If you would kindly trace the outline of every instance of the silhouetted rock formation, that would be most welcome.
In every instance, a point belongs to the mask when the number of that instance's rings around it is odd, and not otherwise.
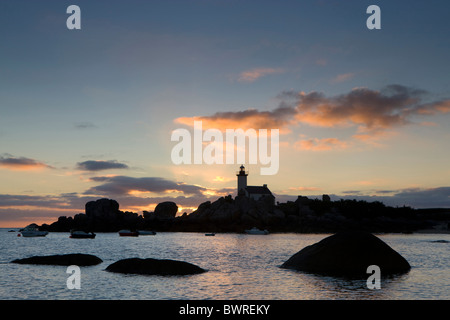
[[[175,218],[176,214],[178,211],[178,207],[174,202],[166,201],[168,202],[163,202],[158,204],[155,208],[154,215],[155,213],[156,218],[160,218],[164,219],[169,218]]]
[[[314,273],[337,276],[358,276],[367,277],[367,268],[371,265],[377,265],[380,269],[382,275],[387,275],[400,273],[404,273],[410,270],[410,265],[404,258],[380,239],[368,232],[342,232],[328,237],[315,244],[305,247],[285,262],[281,267],[285,268]]]
[[[154,212],[143,211],[143,216],[133,212],[126,212],[120,211],[117,201],[109,199],[101,199],[86,203],[85,213],[78,214],[73,217],[59,217],[57,221],[49,225],[41,225],[40,230],[68,232],[72,229],[97,232],[116,232],[122,229],[166,231],[206,232],[242,232],[246,229],[255,227],[273,232],[326,233],[333,233],[349,230],[360,230],[370,232],[397,232],[410,233],[420,229],[431,228],[438,223],[446,226],[450,220],[450,209],[413,209],[409,207],[389,207],[380,202],[372,202],[352,200],[345,200],[331,201],[330,196],[324,195],[321,200],[299,196],[296,201],[275,204],[269,199],[264,198],[256,200],[241,195],[234,198],[230,195],[220,198],[213,202],[209,201],[200,204],[196,210],[189,214],[185,213],[181,216],[176,216],[179,207],[173,202],[167,201],[157,205]]]
[[[124,212],[119,210],[119,204],[117,201],[110,199],[97,199],[99,200],[87,202],[85,206],[85,214],[81,213],[77,214],[72,218],[63,216],[58,218],[58,221],[49,225],[45,225],[41,226],[41,229],[50,231],[63,232],[68,232],[72,229],[97,232],[116,232],[122,229],[144,229],[144,218],[136,213],[130,212]]]
[[[35,256],[27,258],[21,259],[16,259],[10,263],[25,264],[52,265],[57,265],[68,266],[72,265],[85,266],[89,266],[96,265],[104,261],[93,255],[85,254],[81,254],[76,254],[53,255],[49,256]]]
[[[207,271],[188,262],[172,260],[163,260],[148,258],[149,259],[132,258],[120,260],[110,265],[106,269],[106,271],[119,273],[132,274],[157,275],[186,275],[203,273]]]
[[[225,232],[230,231],[243,232],[246,228],[257,227],[274,226],[278,224],[285,218],[285,214],[279,209],[275,207],[270,199],[263,198],[260,200],[256,200],[243,196],[238,196],[233,200],[231,196],[220,198],[214,202],[207,201],[199,206],[198,209],[182,219],[185,226],[196,225],[201,229],[199,231],[212,231]]]
[[[109,219],[114,219],[119,212],[119,204],[117,201],[109,199],[99,199],[99,200],[87,202],[85,206],[85,211],[88,218]]]

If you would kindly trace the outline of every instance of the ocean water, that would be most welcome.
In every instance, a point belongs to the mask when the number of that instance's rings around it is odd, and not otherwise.
[[[367,289],[366,280],[353,280],[315,275],[278,268],[282,263],[305,246],[318,242],[329,234],[272,234],[268,235],[218,234],[213,237],[207,237],[202,233],[158,233],[154,236],[121,237],[116,233],[98,233],[95,239],[70,239],[68,233],[50,233],[46,237],[30,238],[18,237],[16,232],[0,229],[0,299],[89,300],[135,300],[148,299],[229,300],[233,299],[258,300],[324,300],[333,299],[356,300],[364,299],[383,300],[416,300],[429,299],[448,300],[450,296],[450,234],[392,234],[376,235],[408,260],[412,267],[409,273],[399,276],[381,279],[381,290]],[[188,261],[209,271],[203,274],[186,276],[151,276],[115,274],[103,270],[110,264],[120,259],[133,257],[169,259]],[[40,255],[66,254],[68,253],[82,253],[97,255],[104,262],[96,266],[81,267],[81,288],[69,290],[66,283],[69,275],[65,266],[20,265],[9,263],[14,259]]]

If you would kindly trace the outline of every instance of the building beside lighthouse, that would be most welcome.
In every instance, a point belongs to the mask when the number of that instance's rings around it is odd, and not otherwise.
[[[263,198],[269,198],[274,205],[275,202],[275,198],[267,186],[267,184],[263,184],[263,186],[248,186],[247,181],[248,171],[245,171],[245,167],[242,164],[239,171],[236,173],[237,179],[237,195],[243,195],[247,197],[255,200],[259,200]]]

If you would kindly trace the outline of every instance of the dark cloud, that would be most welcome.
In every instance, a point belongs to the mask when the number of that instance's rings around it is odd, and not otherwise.
[[[50,210],[47,208],[35,208],[31,209],[19,208],[0,208],[0,222],[4,223],[13,224],[14,227],[24,227],[31,223],[36,223],[40,224],[44,221],[51,223],[57,220],[58,217],[63,216],[73,216],[72,212],[73,213],[77,213],[64,210]]]
[[[64,203],[64,199],[60,197],[46,196],[19,195],[0,194],[0,207],[5,207],[30,206],[37,206],[46,207],[63,208],[67,206]]]
[[[356,88],[348,93],[327,98],[323,93],[311,92],[312,93],[283,92],[279,97],[285,99],[293,99],[297,109],[296,117],[299,122],[317,126],[357,126],[359,130],[384,129],[411,123],[415,116],[450,112],[450,99],[431,102],[424,102],[429,94],[425,90],[394,84],[385,87],[379,91],[366,88]]]
[[[450,187],[437,187],[439,188],[421,189],[420,188],[414,189],[407,189],[400,192],[392,196],[397,199],[401,200],[410,205],[413,206],[425,208],[426,207],[450,207]]]
[[[24,157],[20,157],[18,158],[13,156],[9,154],[5,154],[4,156],[0,156],[0,166],[8,169],[15,170],[30,170],[43,169],[48,168],[53,169],[53,167],[42,162],[32,159]]]
[[[89,129],[96,128],[96,125],[90,122],[79,122],[81,123],[75,123],[74,126],[76,129]]]
[[[390,206],[404,206],[402,205],[410,206],[414,208],[435,208],[439,207],[446,208],[450,208],[450,187],[439,187],[435,188],[430,188],[426,189],[422,188],[413,188],[398,190],[387,190],[375,191],[380,194],[385,194],[392,193],[392,195],[363,195],[363,192],[355,190],[352,194],[349,194],[353,191],[341,192],[345,195],[330,195],[333,200],[341,199],[351,199],[371,201],[379,201]]]
[[[379,194],[390,194],[398,192],[398,190],[376,190],[375,192]]]
[[[105,161],[97,160],[90,160],[86,161],[77,163],[77,169],[85,171],[97,171],[113,169],[127,169],[129,168],[126,164],[120,163],[114,160]]]
[[[90,201],[95,201],[100,197],[85,196],[74,193],[68,194],[62,194],[53,197],[47,196],[11,195],[0,195],[0,222],[17,223],[16,227],[24,226],[32,222],[42,223],[44,221],[51,223],[55,221],[61,216],[73,216],[78,213],[85,213],[85,204]],[[214,202],[219,196],[205,196],[201,194],[187,196],[175,196],[139,197],[131,195],[116,195],[112,198],[118,202],[120,206],[120,210],[128,210],[140,212],[144,210],[152,211],[157,204],[166,201],[172,201],[182,208],[182,212],[190,212],[198,207],[202,203],[209,200]]]
[[[358,190],[347,190],[349,191],[344,191],[341,193],[346,194],[359,194],[362,192]]]
[[[157,177],[146,177],[138,178],[126,176],[116,176],[112,177],[97,177],[91,178],[92,181],[99,182],[104,182],[101,184],[91,188],[83,194],[122,195],[127,194],[133,191],[160,193],[167,192],[176,191],[191,195],[196,194],[200,194],[208,189],[199,186],[176,182]]]

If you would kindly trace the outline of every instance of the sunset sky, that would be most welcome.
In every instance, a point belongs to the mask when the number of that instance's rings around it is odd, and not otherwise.
[[[298,194],[313,197],[328,194],[335,198],[378,200],[393,206],[450,207],[450,2],[441,0],[417,1],[314,0],[308,1],[223,0],[105,1],[0,1],[0,227],[22,227],[32,222],[51,223],[62,215],[70,216],[82,212],[87,201],[105,197],[117,200],[121,209],[141,213],[166,200],[177,202],[181,213],[195,209],[201,202],[236,193],[236,173],[241,163],[217,165],[173,165],[171,132],[179,127],[193,131],[194,121],[201,120],[205,129],[280,129],[279,170],[276,175],[260,175],[259,165],[247,165],[249,185],[267,184],[279,202],[295,200]],[[66,8],[74,3],[81,8],[81,30],[68,30]],[[381,30],[368,30],[366,8],[372,4],[381,7]]]

